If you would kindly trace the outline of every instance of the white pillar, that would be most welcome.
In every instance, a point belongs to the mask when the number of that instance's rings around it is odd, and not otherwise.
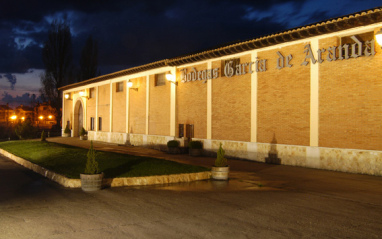
[[[319,142],[319,65],[318,63],[314,64],[310,61],[310,146],[312,146],[317,147]],[[311,47],[313,52],[317,52],[319,45],[318,39],[313,39],[311,42]]]
[[[207,80],[207,139],[211,139],[212,137],[212,80]],[[207,68],[210,69],[212,69],[212,61],[209,61],[208,64]]]
[[[146,76],[146,135],[150,134],[149,133],[149,97],[150,89],[149,91],[150,87],[150,80],[149,76]]]
[[[174,85],[176,84],[170,83],[171,87],[170,110],[170,136],[175,136],[176,132],[176,87],[178,86]],[[174,66],[171,71],[171,73],[176,79],[176,69]]]
[[[95,123],[94,121],[95,125],[95,131],[98,131],[99,127],[98,116],[99,95],[99,86],[97,86],[96,89],[96,108]]]
[[[127,87],[127,82],[130,80],[128,78],[124,83],[124,87],[126,87],[125,90],[126,88],[126,133],[129,133],[129,93],[130,91],[128,85]]]
[[[113,120],[113,86],[112,88],[113,83],[111,81],[110,83],[110,107],[109,112],[110,110],[109,116],[110,114],[109,128],[109,132],[112,132]]]
[[[257,97],[258,91],[258,84],[257,73],[255,69],[254,71],[251,75],[251,133],[251,142],[257,142],[257,101],[258,95]],[[257,52],[253,52],[251,55],[252,62],[255,62],[257,57]]]

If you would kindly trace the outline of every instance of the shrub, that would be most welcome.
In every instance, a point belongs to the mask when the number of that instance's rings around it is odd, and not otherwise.
[[[64,132],[66,134],[70,134],[71,132],[69,128],[69,125],[67,124],[65,129]]]
[[[226,167],[227,165],[227,160],[228,159],[224,158],[225,152],[223,148],[222,147],[222,143],[220,143],[220,146],[218,151],[217,152],[217,159],[215,161],[215,166],[218,167]]]
[[[82,127],[81,131],[80,132],[80,136],[83,136],[87,134],[87,131]]]
[[[96,152],[94,149],[92,141],[91,140],[89,150],[87,154],[87,160],[85,169],[84,173],[87,174],[96,174],[99,172],[98,163],[96,160]]]
[[[46,138],[44,130],[43,130],[41,134],[41,141],[46,141]]]
[[[29,139],[36,138],[37,134],[37,128],[36,128],[32,125],[31,121],[27,119],[22,124],[18,124],[15,128],[15,132],[19,139]]]
[[[175,140],[171,140],[167,142],[167,147],[172,148],[179,147],[180,143],[179,141]]]
[[[203,145],[201,141],[190,141],[188,145],[190,147],[188,148],[195,149],[202,149],[203,147]]]

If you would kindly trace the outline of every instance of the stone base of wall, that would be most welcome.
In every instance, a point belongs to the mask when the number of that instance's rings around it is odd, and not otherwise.
[[[351,149],[327,148],[317,147],[301,146],[274,144],[259,143],[232,141],[198,139],[194,138],[193,140],[199,140],[203,142],[204,155],[215,156],[221,142],[227,157],[251,160],[259,162],[276,162],[285,165],[298,166],[312,168],[354,173],[366,174],[378,176],[382,176],[382,151],[361,150]]]
[[[112,132],[92,131],[88,131],[88,140],[102,141],[105,142],[120,144],[125,144],[129,142],[129,134],[125,133]]]

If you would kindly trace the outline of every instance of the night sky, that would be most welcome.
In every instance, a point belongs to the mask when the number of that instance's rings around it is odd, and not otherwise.
[[[80,53],[89,35],[99,42],[99,67],[102,75],[155,61],[200,51],[226,43],[253,38],[317,22],[376,7],[382,6],[382,0],[261,0],[180,0],[157,1],[151,0],[127,1],[105,1],[97,0],[87,1],[49,0],[35,1],[1,0],[0,7],[0,104],[10,103],[13,107],[19,104],[28,104],[31,93],[39,96],[40,76],[44,67],[41,57],[41,49],[47,38],[47,34],[50,23],[56,19],[69,21],[72,35],[73,51],[73,64],[79,65]]]

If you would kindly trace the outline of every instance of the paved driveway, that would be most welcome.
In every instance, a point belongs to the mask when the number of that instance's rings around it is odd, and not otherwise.
[[[382,238],[382,178],[364,175],[358,175],[277,165],[269,165],[251,162],[231,160],[233,171],[229,183],[207,181],[182,184],[133,188],[110,188],[94,193],[85,193],[78,189],[66,189],[18,165],[0,155],[0,238],[160,238]]]

